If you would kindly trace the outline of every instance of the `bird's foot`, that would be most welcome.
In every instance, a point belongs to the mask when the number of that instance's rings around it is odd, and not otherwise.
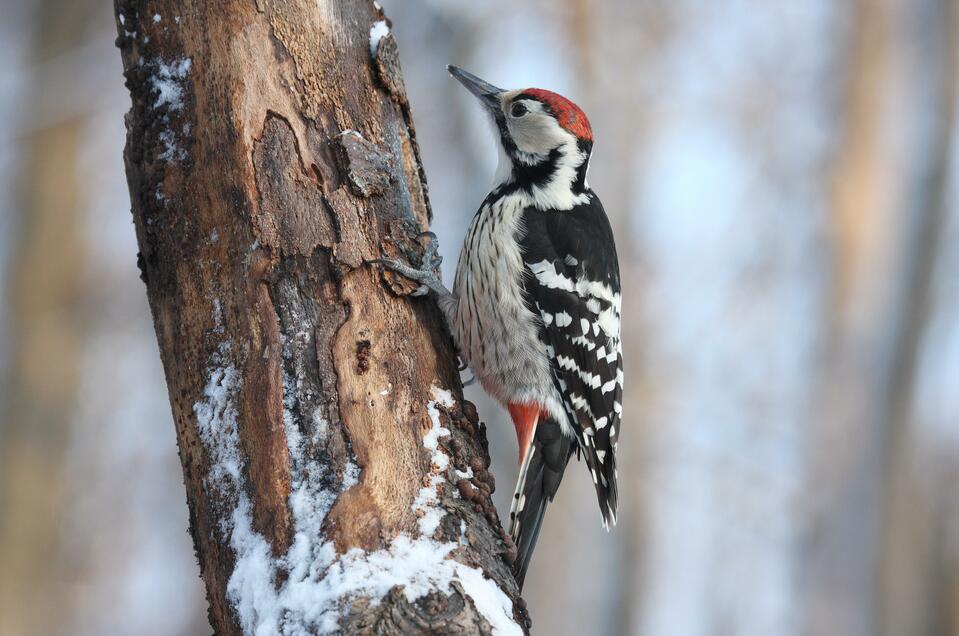
[[[371,261],[414,281],[421,285],[410,294],[414,296],[423,296],[432,291],[438,294],[448,293],[442,283],[440,276],[440,266],[443,259],[438,253],[438,244],[435,233],[427,231],[418,235],[417,239],[426,237],[430,240],[426,245],[419,270],[395,259],[383,258]]]

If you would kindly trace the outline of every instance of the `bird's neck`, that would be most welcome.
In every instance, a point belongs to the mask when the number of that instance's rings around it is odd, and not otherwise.
[[[499,161],[492,191],[500,196],[518,196],[524,199],[524,204],[542,209],[568,210],[587,201],[589,188],[586,179],[591,148],[582,142],[571,140],[556,147],[546,154],[533,154],[514,149],[508,151],[500,147]]]

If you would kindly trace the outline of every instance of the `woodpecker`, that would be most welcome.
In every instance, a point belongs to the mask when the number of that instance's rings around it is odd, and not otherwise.
[[[621,284],[613,233],[601,202],[586,181],[593,140],[591,125],[582,110],[566,97],[544,89],[503,90],[459,68],[448,65],[448,72],[477,98],[491,118],[500,156],[492,189],[473,218],[461,251],[452,292],[440,282],[435,237],[432,233],[419,269],[395,260],[381,259],[379,263],[421,284],[415,295],[435,294],[461,354],[487,392],[507,408],[517,433],[520,474],[510,509],[510,532],[519,552],[512,571],[522,587],[548,502],[553,500],[572,454],[584,458],[595,488],[604,527],[615,524],[617,509],[616,449],[622,413],[623,363],[620,338]]]

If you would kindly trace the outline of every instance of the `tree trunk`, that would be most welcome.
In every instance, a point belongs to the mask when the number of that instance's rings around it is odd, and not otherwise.
[[[210,621],[218,634],[355,633],[523,633],[529,622],[507,562],[516,552],[502,530],[489,496],[494,486],[482,426],[462,394],[450,338],[434,303],[406,297],[412,286],[367,264],[383,253],[419,260],[416,236],[431,220],[426,188],[393,37],[377,4],[364,2],[197,2],[116,0],[119,43],[132,100],[125,157],[142,270],[154,319],[178,436],[194,540],[210,604]]]

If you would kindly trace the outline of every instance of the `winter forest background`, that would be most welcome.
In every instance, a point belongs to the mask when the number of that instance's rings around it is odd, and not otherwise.
[[[616,227],[624,278],[627,399],[621,450],[622,511],[617,529],[604,533],[586,472],[575,466],[550,511],[524,594],[539,634],[748,635],[959,635],[959,166],[956,162],[959,0],[751,1],[573,0],[529,1],[382,0],[399,43],[449,280],[467,224],[489,185],[496,154],[477,105],[443,70],[454,62],[503,87],[543,86],[571,96],[590,115],[597,141],[590,176]],[[137,278],[135,241],[121,154],[129,97],[123,86],[110,3],[100,0],[0,0],[0,445],[0,635],[208,635],[203,590],[187,529],[187,511],[171,416],[143,284]],[[515,476],[515,440],[503,412],[472,387],[467,392],[488,424],[501,511]]]

